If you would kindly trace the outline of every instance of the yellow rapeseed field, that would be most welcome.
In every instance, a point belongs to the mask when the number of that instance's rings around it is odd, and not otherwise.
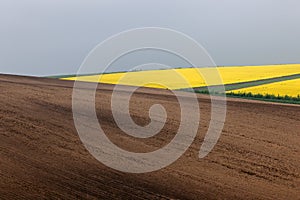
[[[217,70],[215,68],[183,68],[179,69],[157,70],[144,71],[121,73],[117,73],[98,75],[74,77],[62,78],[66,80],[77,80],[91,82],[99,82],[103,83],[127,85],[151,87],[156,88],[163,88],[176,89],[205,86],[210,85],[217,85],[221,84],[216,73],[218,71],[220,74],[224,84],[228,84],[245,82],[271,78],[284,76],[296,74],[300,74],[300,64],[291,64],[289,65],[279,65],[257,66],[250,66],[218,67]],[[206,82],[202,75],[205,77],[209,77]]]
[[[277,96],[278,95],[283,96],[287,95],[293,97],[298,97],[296,96],[300,95],[300,79],[292,79],[294,80],[290,80],[279,82],[278,82],[251,87],[240,89],[230,91],[228,92],[239,93],[245,93],[260,94],[264,95],[268,94]]]

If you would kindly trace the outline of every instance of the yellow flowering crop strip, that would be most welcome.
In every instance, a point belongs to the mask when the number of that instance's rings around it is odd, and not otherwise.
[[[163,88],[176,89],[180,89],[190,87],[200,87],[207,86],[203,77],[199,74],[197,69],[191,68],[181,68],[179,69],[157,70],[144,71],[115,73],[99,75],[85,76],[61,78],[65,80],[75,80],[91,82],[99,82],[104,83],[137,86],[142,86],[156,88]],[[246,82],[285,76],[297,74],[300,74],[300,64],[290,64],[288,65],[279,65],[257,66],[245,66],[223,67],[217,67],[223,81],[223,84],[230,84]],[[213,74],[216,69],[208,68],[198,68],[202,74]],[[219,82],[215,84],[213,82],[208,85],[215,85]]]

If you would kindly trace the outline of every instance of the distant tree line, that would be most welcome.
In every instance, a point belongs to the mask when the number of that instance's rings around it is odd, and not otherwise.
[[[287,95],[283,95],[265,94],[254,94],[250,92],[230,92],[226,94],[228,96],[244,98],[251,99],[258,99],[270,101],[288,103],[293,103],[300,104],[300,94],[299,94],[295,97]],[[219,92],[215,91],[210,91],[206,89],[207,90],[193,90],[197,93],[206,94],[217,95],[221,95]]]
[[[250,92],[237,92],[239,93],[229,92],[231,93],[227,93],[227,95],[234,96],[249,98],[256,98],[260,99],[275,100],[292,101],[299,101],[300,103],[300,94],[297,95],[297,97],[293,97],[288,95],[284,95],[282,96],[278,94],[279,95],[269,94],[254,94]]]

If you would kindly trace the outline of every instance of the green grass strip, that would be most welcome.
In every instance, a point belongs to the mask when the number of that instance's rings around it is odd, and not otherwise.
[[[244,82],[239,83],[229,84],[224,85],[225,89],[225,91],[229,91],[239,89],[257,86],[272,83],[279,82],[296,79],[300,78],[300,74],[293,74],[295,75],[290,75],[286,76],[271,78],[267,79],[263,79],[254,81]],[[215,92],[221,91],[222,87],[218,85],[215,86],[203,87],[192,88],[196,92],[204,93],[208,93],[209,90]],[[181,90],[183,90],[187,91],[192,89],[185,89],[185,88]]]

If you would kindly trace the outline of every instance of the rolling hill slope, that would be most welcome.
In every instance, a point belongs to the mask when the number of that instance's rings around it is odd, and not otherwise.
[[[236,199],[297,199],[300,195],[300,161],[299,157],[300,147],[300,106],[278,104],[236,99],[229,99],[226,123],[220,139],[213,151],[205,159],[198,159],[198,152],[208,125],[210,117],[210,100],[208,96],[198,94],[201,114],[201,123],[196,140],[185,154],[177,161],[168,167],[156,172],[144,174],[126,174],[108,168],[93,158],[83,146],[77,134],[72,117],[72,81],[64,81],[54,79],[0,75],[0,197],[5,199],[20,198],[44,198],[48,197],[70,199],[79,198],[98,199],[115,199],[119,198],[132,199],[167,199],[172,198],[195,199],[213,199],[217,198]],[[180,114],[177,102],[171,91],[147,88],[141,88],[133,96],[131,100],[131,112],[135,122],[141,125],[149,124],[148,109],[154,103],[160,103],[165,106],[168,113],[167,123],[160,134],[148,140],[137,139],[126,135],[117,127],[112,117],[109,101],[114,86],[101,84],[97,92],[97,112],[99,119],[111,140],[124,149],[140,152],[152,151],[166,144],[176,133],[180,120]]]

